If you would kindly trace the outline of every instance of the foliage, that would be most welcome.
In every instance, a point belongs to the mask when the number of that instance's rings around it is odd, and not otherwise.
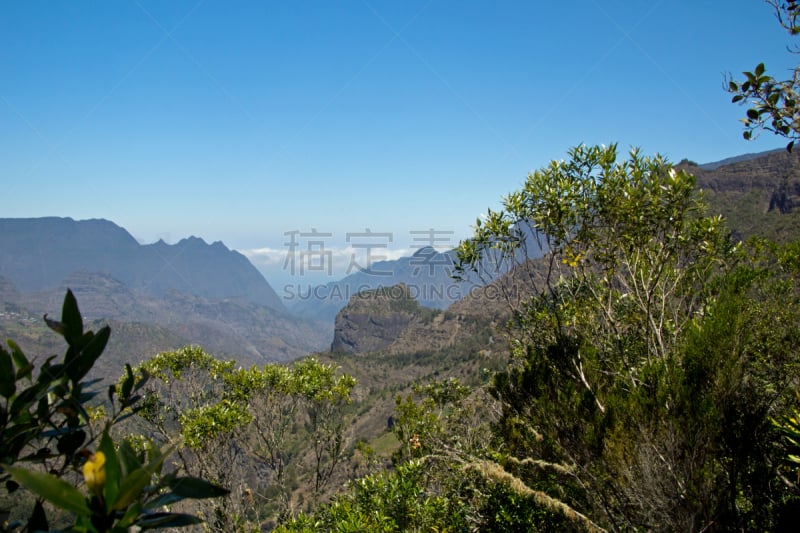
[[[53,363],[55,356],[47,358],[34,376],[35,367],[13,341],[8,341],[11,353],[0,347],[0,395],[4,400],[0,406],[0,455],[2,463],[2,476],[7,494],[12,495],[22,485],[37,498],[28,519],[1,525],[2,530],[48,530],[51,520],[44,506],[44,501],[73,515],[72,531],[125,531],[134,526],[144,529],[175,527],[200,523],[199,519],[190,515],[158,511],[163,505],[187,498],[219,497],[227,491],[200,479],[160,474],[162,464],[169,452],[152,449],[147,455],[137,455],[127,443],[115,444],[109,435],[110,428],[140,409],[138,392],[147,380],[146,373],[135,379],[129,366],[119,387],[109,387],[108,396],[112,411],[95,452],[87,450],[97,438],[92,429],[89,403],[98,394],[88,388],[97,382],[84,380],[103,351],[111,334],[107,326],[97,332],[85,331],[73,292],[68,291],[64,300],[61,322],[45,318],[48,325],[66,340],[68,347],[62,363]],[[79,471],[83,472],[86,494],[74,485],[80,483]]]
[[[310,483],[313,503],[322,494],[344,456],[345,432],[344,415],[355,381],[352,377],[338,373],[337,367],[309,358],[294,363],[291,367],[275,364],[247,369],[235,368],[233,361],[220,361],[197,347],[186,347],[176,351],[161,353],[144,362],[135,371],[151,375],[141,414],[163,441],[175,445],[184,469],[231,488],[235,497],[221,500],[203,511],[214,529],[226,531],[245,528],[259,511],[255,498],[266,498],[257,484],[267,482],[269,493],[277,495],[276,518],[281,519],[292,514],[293,502],[290,476],[303,475]],[[264,468],[269,474],[268,479],[257,479],[253,473]]]
[[[732,102],[750,106],[743,121],[745,129],[743,135],[745,139],[753,139],[761,129],[790,139],[786,149],[790,151],[800,136],[800,108],[798,104],[800,97],[798,90],[800,79],[800,67],[795,68],[790,79],[782,80],[777,79],[767,73],[764,63],[759,63],[752,71],[744,72],[744,81],[728,80],[728,92],[733,94]],[[767,0],[774,9],[780,25],[793,36],[800,34],[800,25],[797,20],[800,15],[800,3],[796,0]]]
[[[756,243],[740,250],[727,241],[720,217],[707,216],[691,175],[671,168],[661,157],[643,157],[635,150],[622,162],[613,147],[577,147],[570,156],[530,175],[523,189],[506,197],[501,212],[493,212],[477,226],[474,240],[462,244],[459,251],[464,269],[476,266],[485,252],[498,250],[519,263],[519,249],[532,241],[548,254],[539,262],[521,261],[517,268],[539,274],[521,277],[528,300],[517,310],[513,323],[513,355],[508,369],[495,375],[492,392],[502,406],[497,445],[504,457],[489,466],[508,469],[529,490],[541,490],[605,528],[662,530],[737,529],[771,529],[787,504],[787,487],[770,466],[781,461],[776,451],[779,437],[769,421],[794,401],[785,392],[796,388],[800,355],[797,349],[799,313],[795,250]],[[517,467],[540,462],[563,467],[574,473],[554,486],[537,472]]]
[[[532,489],[499,463],[504,461],[511,469],[511,463],[491,449],[492,434],[487,418],[493,402],[480,390],[471,390],[452,378],[416,386],[414,394],[397,398],[396,418],[392,430],[404,444],[394,458],[394,471],[379,472],[350,482],[348,492],[335,498],[332,503],[310,514],[303,514],[284,524],[279,531],[540,531],[591,531],[597,529],[587,518],[541,491]],[[520,469],[533,469],[545,472],[543,478],[563,480],[571,472],[558,466],[539,462],[535,464],[515,465]]]
[[[785,442],[787,448],[786,463],[793,471],[793,476],[785,479],[786,483],[793,487],[795,491],[800,490],[800,410],[794,409],[791,415],[783,417],[777,420],[773,420],[773,425],[783,434]]]
[[[300,516],[275,530],[280,533],[331,531],[355,533],[365,531],[383,532],[406,531],[466,531],[465,507],[456,501],[441,495],[429,494],[431,477],[424,460],[412,460],[398,467],[396,472],[374,474],[354,481],[348,494],[339,497],[317,514]]]
[[[487,407],[492,404],[482,391],[474,391],[463,385],[455,377],[443,380],[435,380],[425,385],[418,384],[413,387],[413,395],[397,396],[392,430],[402,445],[394,455],[394,462],[399,464],[406,460],[449,451],[471,453],[489,446],[491,432],[488,424],[490,417]]]

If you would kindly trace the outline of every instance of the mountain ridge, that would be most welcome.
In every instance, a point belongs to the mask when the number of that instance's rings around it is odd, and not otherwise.
[[[13,338],[26,323],[40,332],[27,337],[32,350],[49,348],[41,318],[43,314],[58,315],[67,288],[74,293],[86,320],[114,322],[120,331],[110,339],[109,356],[131,357],[128,362],[155,355],[149,351],[175,349],[178,342],[199,343],[218,354],[237,358],[243,363],[292,360],[325,348],[331,339],[319,324],[290,315],[270,285],[243,254],[229,249],[220,240],[208,245],[202,238],[191,236],[171,245],[161,240],[151,244],[140,244],[123,228],[105,219],[76,220],[59,217],[0,219],[0,312],[0,332]],[[143,342],[149,335],[154,341]]]
[[[261,273],[240,253],[229,249],[219,241],[209,245],[203,239],[192,236],[170,245],[161,240],[152,244],[140,244],[123,228],[105,219],[76,220],[58,217],[37,218],[0,218],[0,247],[4,252],[0,259],[0,275],[12,282],[22,292],[54,290],[61,281],[76,271],[85,270],[108,274],[133,289],[138,289],[155,296],[163,296],[170,288],[193,293],[210,298],[239,297],[281,311],[285,310],[283,303]],[[218,275],[219,271],[228,272],[224,279]]]

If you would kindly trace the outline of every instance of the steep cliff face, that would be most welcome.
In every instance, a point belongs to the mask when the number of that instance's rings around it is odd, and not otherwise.
[[[745,239],[751,236],[758,236],[774,240],[786,242],[796,239],[800,232],[800,211],[797,207],[800,203],[800,152],[787,153],[784,149],[760,154],[752,154],[746,159],[699,166],[684,161],[678,165],[696,176],[698,188],[702,189],[713,213],[724,215],[735,238]]]
[[[387,350],[415,319],[416,315],[424,311],[411,295],[407,286],[400,284],[391,287],[362,292],[352,297],[349,303],[337,315],[335,323],[334,339],[330,349],[335,352],[341,352],[355,354]]]
[[[797,178],[800,165],[800,152],[789,153],[784,150],[779,150],[752,155],[748,160],[736,161],[711,168],[707,165],[693,165],[682,162],[679,166],[685,165],[688,171],[697,177],[698,186],[704,190],[722,193],[738,193],[743,194],[756,190],[769,192],[766,196],[788,179]]]
[[[421,306],[415,299],[407,286],[401,284],[392,287],[363,292],[353,297],[345,308],[340,311],[336,318],[334,338],[331,351],[356,355],[378,352],[388,355],[409,354],[434,351],[452,347],[482,333],[491,324],[497,325],[494,313],[483,314],[478,310],[470,307],[469,302],[476,306],[484,305],[475,297],[465,298],[460,305],[450,307],[457,312],[435,310]]]

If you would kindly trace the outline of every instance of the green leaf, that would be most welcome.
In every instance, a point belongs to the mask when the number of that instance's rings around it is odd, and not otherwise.
[[[15,467],[3,466],[5,470],[9,472],[13,479],[34,493],[56,506],[69,512],[80,514],[89,514],[90,512],[83,494],[70,484],[63,480],[49,474],[31,471]]]
[[[43,317],[44,322],[50,329],[59,334],[63,336],[64,332],[64,328],[61,322],[54,320],[50,319],[46,313],[45,313]]]
[[[0,395],[8,399],[13,395],[16,389],[13,362],[10,354],[0,346]]]
[[[169,485],[171,490],[176,494],[185,498],[189,498],[198,499],[225,496],[231,492],[224,488],[199,478],[193,477],[180,477],[171,481]]]
[[[126,400],[130,395],[132,391],[134,383],[134,378],[132,370],[130,364],[126,363],[125,368],[126,376],[122,384],[122,388],[120,396],[124,404]]]
[[[149,510],[158,508],[176,503],[184,499],[184,497],[176,494],[172,492],[170,492],[158,496],[158,497],[150,501],[143,507]]]
[[[141,504],[137,503],[130,506],[122,517],[116,524],[115,528],[122,528],[124,532],[129,530],[139,516],[142,510]]]
[[[123,440],[120,445],[118,455],[122,472],[122,476],[126,476],[127,474],[136,470],[137,469],[142,467],[142,465],[138,458],[136,453],[127,440]]]
[[[51,356],[41,365],[39,377],[39,381],[46,380],[52,382],[59,380],[64,375],[65,369],[63,364],[59,363],[52,365],[51,363],[55,356]]]
[[[160,471],[162,463],[168,455],[174,450],[171,446],[157,454],[151,461],[141,468],[137,469],[132,472],[121,481],[118,495],[112,507],[114,510],[121,510],[125,508],[133,502],[139,499],[145,486],[151,481],[153,475]]]
[[[145,529],[183,527],[202,523],[203,521],[197,517],[188,514],[170,513],[154,513],[145,515],[138,520],[133,524]]]
[[[76,383],[80,380],[76,377],[79,371],[79,360],[80,352],[78,348],[74,346],[70,346],[64,356],[64,366],[67,376]]]
[[[47,383],[37,383],[24,390],[12,401],[9,413],[10,418],[14,419],[22,412],[27,410],[41,398],[45,397],[47,392]]]
[[[75,298],[71,290],[68,289],[63,302],[62,310],[61,325],[63,329],[63,334],[66,341],[70,346],[79,345],[80,341],[83,336],[83,325],[81,315]]]
[[[103,494],[106,502],[113,502],[117,497],[122,476],[120,462],[113,442],[108,433],[108,426],[102,434],[98,448],[105,456],[105,464],[106,482],[103,490]]]
[[[91,369],[96,361],[103,352],[106,346],[110,336],[110,328],[106,325],[94,335],[79,355],[77,366],[73,379],[78,380],[82,379]]]
[[[10,339],[6,341],[11,350],[11,355],[17,369],[17,373],[16,380],[26,378],[30,379],[34,366],[34,365],[29,362],[24,354],[16,343]]]
[[[153,475],[142,467],[134,471],[124,478],[120,484],[118,495],[112,506],[113,510],[122,510],[126,508],[132,503],[138,500],[145,486],[148,485]]]

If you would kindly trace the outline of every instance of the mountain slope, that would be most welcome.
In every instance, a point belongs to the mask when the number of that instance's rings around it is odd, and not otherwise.
[[[433,247],[422,247],[409,257],[373,263],[368,271],[358,271],[338,281],[315,287],[295,287],[286,305],[292,313],[305,318],[332,323],[338,312],[346,306],[352,297],[362,292],[402,285],[406,287],[412,298],[425,307],[436,309],[445,309],[452,304],[468,296],[479,288],[497,278],[505,269],[506,265],[497,265],[488,259],[480,268],[480,274],[469,272],[462,273],[459,280],[454,277],[457,260],[455,249],[439,253]]]
[[[696,175],[698,188],[702,189],[712,212],[724,215],[736,238],[742,239],[752,236],[759,236],[783,242],[797,239],[800,234],[800,160],[800,152],[789,153],[784,150],[777,150],[749,156],[743,160],[729,159],[735,161],[712,169],[683,162],[679,166]]]
[[[328,347],[331,334],[318,324],[291,316],[263,277],[244,256],[227,248],[220,242],[209,245],[195,236],[170,246],[162,241],[149,245],[141,245],[125,230],[106,220],[75,221],[71,219],[50,217],[41,219],[0,219],[0,313],[0,330],[12,338],[24,324],[38,325],[44,313],[58,317],[66,289],[72,289],[86,320],[116,323],[109,348],[110,358],[126,355],[119,363],[136,362],[158,351],[172,349],[189,343],[202,345],[211,352],[249,364],[294,359]],[[33,351],[50,350],[44,326],[30,339]]]
[[[240,298],[281,311],[285,310],[281,300],[254,266],[242,255],[229,249],[219,242],[208,245],[202,239],[191,237],[171,246],[161,241],[148,245],[141,245],[124,229],[106,220],[90,220],[76,221],[69,218],[48,217],[32,219],[0,219],[0,275],[12,282],[22,292],[52,290],[59,286],[60,282],[74,272],[83,270],[107,274],[133,289],[141,290],[154,296],[163,296],[168,290],[177,290],[209,298]]]

